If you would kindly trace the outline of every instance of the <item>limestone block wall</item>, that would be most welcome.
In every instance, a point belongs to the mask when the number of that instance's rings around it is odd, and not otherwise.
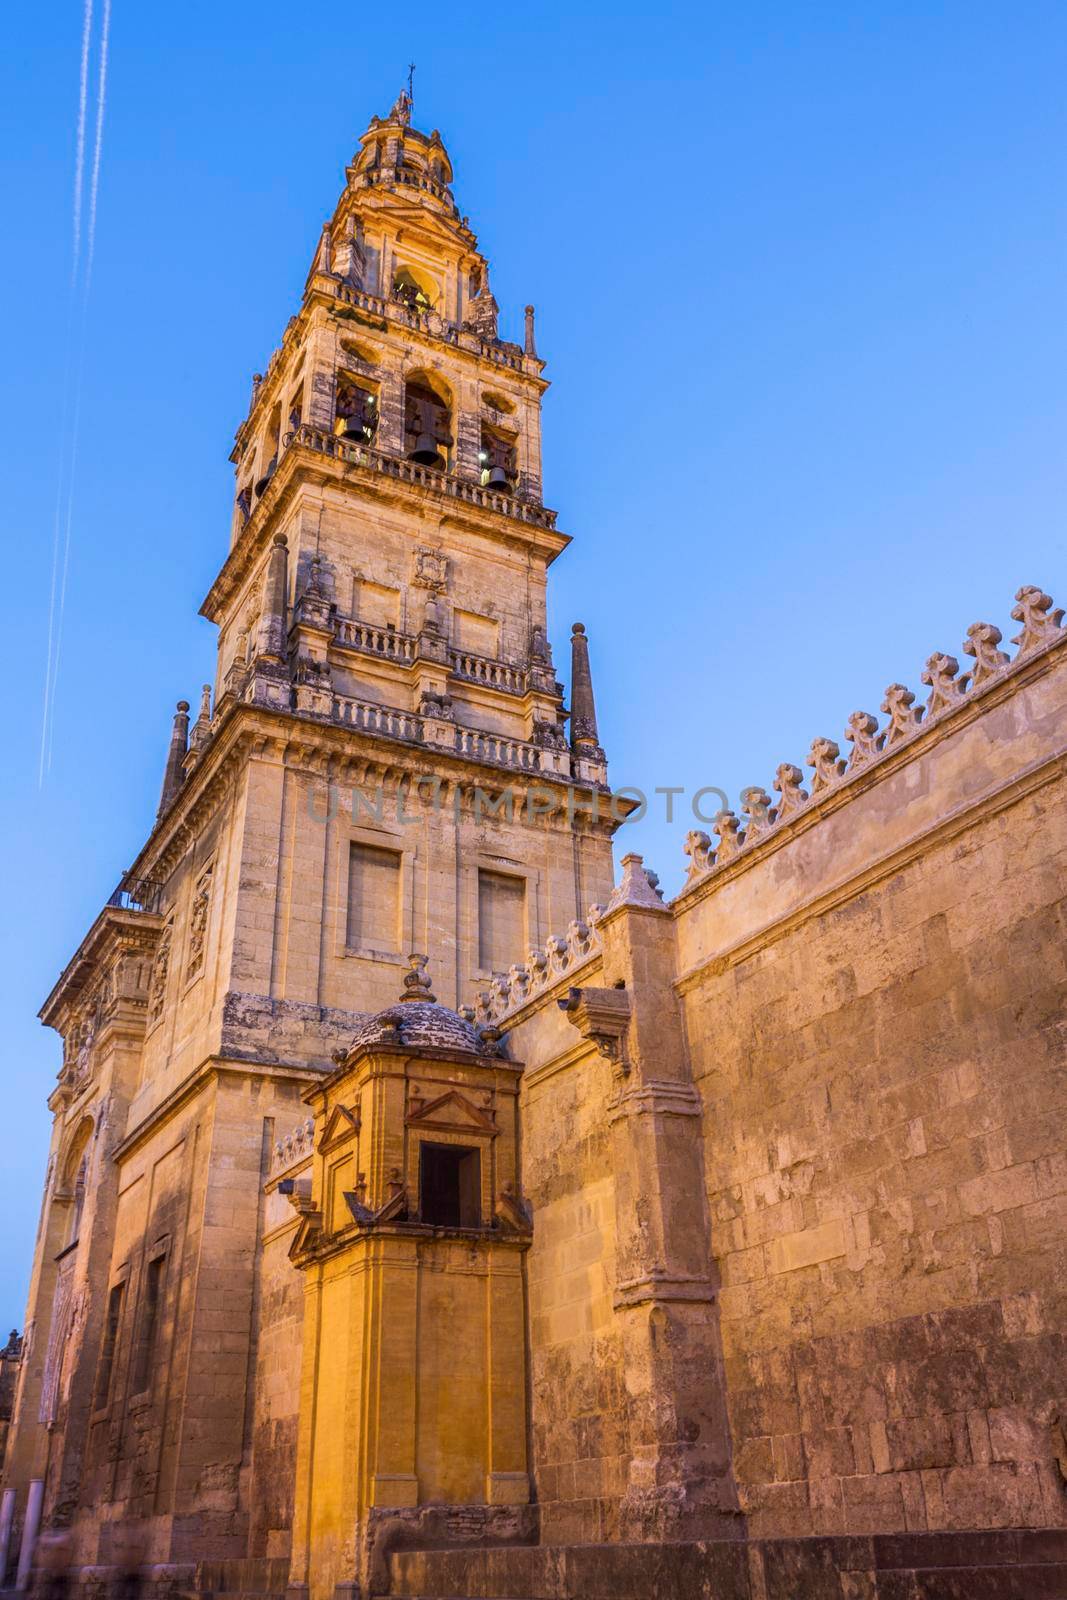
[[[299,1219],[295,1210],[278,1186],[283,1179],[310,1183],[312,1123],[305,1115],[290,1128],[281,1126],[265,1192],[261,1241],[257,1271],[257,1318],[258,1340],[253,1403],[249,1557],[287,1558],[291,1547],[300,1392],[305,1283],[288,1256]]]
[[[613,1084],[609,1064],[576,1035],[551,998],[508,1032],[508,1055],[529,1061],[521,1091],[521,1190],[535,1217],[533,1244],[527,1256],[532,1418],[532,1463],[544,1542],[591,1542],[618,1537],[619,1509],[630,1457],[622,1335],[614,1313],[615,1261],[615,1193],[609,1108]],[[599,983],[601,963],[595,960],[583,964],[579,982]]]
[[[701,1228],[710,1212],[709,1279],[715,1303],[710,1352],[721,1339],[727,1404],[723,1439],[748,1533],[760,1537],[1067,1525],[1064,1269],[1067,1265],[1067,1158],[1064,1135],[1067,635],[1047,596],[1030,587],[1017,594],[1018,650],[1011,659],[991,624],[975,624],[963,648],[976,662],[966,685],[952,657],[932,655],[923,675],[931,694],[922,713],[901,684],[886,690],[886,725],[862,711],[849,718],[850,760],[827,738],[812,743],[810,795],[796,766],[778,768],[776,808],[761,788],[744,793],[745,830],[730,813],[717,820],[718,843],[691,833],[689,883],[669,910],[689,1069],[701,1106],[706,1196],[678,1191],[681,1175],[623,1172],[604,1134],[611,1110],[603,1060],[584,1052],[557,1007],[571,985],[589,994],[591,1026],[611,1030],[618,908],[655,916],[657,900],[634,856],[604,912],[591,911],[593,958],[576,931],[492,986],[481,1007],[527,1065],[523,1090],[523,1183],[535,1209],[530,1268],[535,1474],[549,1538],[612,1537],[617,1522],[600,1501],[610,1449],[641,1454],[616,1428],[626,1409],[626,1362],[597,1321],[621,1251],[610,1221],[632,1192]],[[629,1031],[605,1050],[633,1054],[667,1017],[662,995],[636,965],[626,978]],[[665,1414],[679,1399],[666,1373],[659,1396]]]
[[[727,847],[713,872],[697,859],[691,885],[676,903],[679,972],[695,1082],[704,1102],[706,1167],[736,1476],[752,1534],[770,1535],[1047,1525],[1067,1522],[1064,1463],[1067,1164],[1064,1147],[1064,948],[1067,845],[1064,810],[1067,661],[1061,633],[1007,671],[1005,655],[969,703],[960,702],[846,783],[837,771],[808,809],[738,854]]]

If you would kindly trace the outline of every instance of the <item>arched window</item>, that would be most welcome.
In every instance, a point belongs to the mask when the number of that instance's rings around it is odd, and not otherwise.
[[[409,376],[405,384],[405,452],[412,461],[441,470],[447,470],[453,440],[451,430],[451,406],[449,397],[436,389],[426,374],[418,373]]]
[[[379,415],[377,395],[369,385],[362,384],[348,374],[339,373],[337,383],[334,432],[340,436],[353,443],[372,443],[378,425]]]
[[[392,297],[412,310],[419,311],[427,311],[433,308],[436,298],[436,288],[429,279],[421,274],[417,274],[408,267],[401,267],[394,274],[392,289]]]
[[[514,488],[518,478],[516,441],[514,437],[483,423],[481,429],[481,443],[479,456],[482,486],[510,493]]]
[[[270,415],[260,460],[265,463],[261,476],[254,485],[254,493],[257,499],[263,494],[276,470],[281,429],[281,405],[275,405]]]
[[[61,1169],[60,1182],[56,1198],[66,1201],[70,1207],[63,1248],[73,1245],[79,1238],[86,1193],[89,1158],[89,1144],[93,1127],[91,1120],[87,1118],[80,1124],[70,1145]]]

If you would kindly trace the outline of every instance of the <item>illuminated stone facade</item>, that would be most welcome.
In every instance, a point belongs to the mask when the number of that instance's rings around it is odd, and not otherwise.
[[[405,96],[364,134],[293,317],[237,432],[232,546],[202,610],[220,629],[217,683],[175,716],[159,814],[148,841],[44,1004],[64,1049],[0,1516],[8,1566],[28,1579],[39,1530],[90,1590],[134,1564],[161,1589],[305,1596],[729,1596],[744,1600],[1054,1593],[1067,1572],[1064,1340],[1064,725],[1067,630],[1040,589],[1018,591],[1014,655],[989,623],[968,630],[969,674],[944,653],[925,664],[926,706],[901,684],[847,722],[848,757],[827,737],[774,781],[685,841],[690,876],[670,905],[633,854],[614,886],[610,838],[626,809],[608,791],[583,628],[574,627],[569,713],[546,645],[547,568],[568,542],[541,498],[540,405],[545,386],[529,307],[521,346],[501,338],[485,260],[451,196],[452,168],[439,136],[416,131]]]

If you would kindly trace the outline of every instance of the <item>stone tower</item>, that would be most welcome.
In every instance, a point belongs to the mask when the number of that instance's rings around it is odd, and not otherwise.
[[[10,1561],[31,1551],[38,1527],[67,1528],[80,1565],[137,1559],[164,1566],[248,1554],[252,1374],[269,1384],[269,1307],[258,1304],[255,1259],[270,1150],[368,1017],[394,1000],[410,951],[428,952],[440,1001],[466,1007],[504,970],[610,892],[613,814],[590,710],[571,742],[546,636],[547,568],[568,542],[541,498],[540,404],[546,386],[527,307],[523,346],[500,338],[486,261],[451,195],[452,166],[439,134],[416,131],[406,95],[362,136],[336,209],[317,243],[301,304],[254,390],[233,451],[236,481],[230,549],[202,607],[219,629],[217,675],[191,724],[184,700],[175,715],[158,818],[146,843],[50,994],[41,1016],[64,1037],[63,1067],[51,1098],[54,1126],[0,1522]]]

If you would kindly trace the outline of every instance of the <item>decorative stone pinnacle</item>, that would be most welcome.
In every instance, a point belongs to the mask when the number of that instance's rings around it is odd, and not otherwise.
[[[577,621],[572,628],[571,723],[571,744],[598,748],[598,734],[587,639],[584,625]]]
[[[643,864],[643,858],[639,853],[630,852],[622,857],[622,879],[613,891],[607,907],[609,913],[624,906],[645,908],[663,912],[667,909],[656,891]]]
[[[533,305],[526,305],[525,310],[525,354],[537,360],[537,353],[535,345],[535,334],[534,330],[535,314],[535,309]]]
[[[432,992],[432,986],[427,970],[429,957],[423,954],[412,953],[408,955],[409,969],[403,979],[403,987],[400,997],[401,1001],[416,1001],[428,1003],[436,1003],[436,998]]]
[[[174,717],[157,817],[161,816],[171,803],[180,789],[184,780],[184,762],[188,746],[189,718],[190,704],[184,700],[179,700]]]

